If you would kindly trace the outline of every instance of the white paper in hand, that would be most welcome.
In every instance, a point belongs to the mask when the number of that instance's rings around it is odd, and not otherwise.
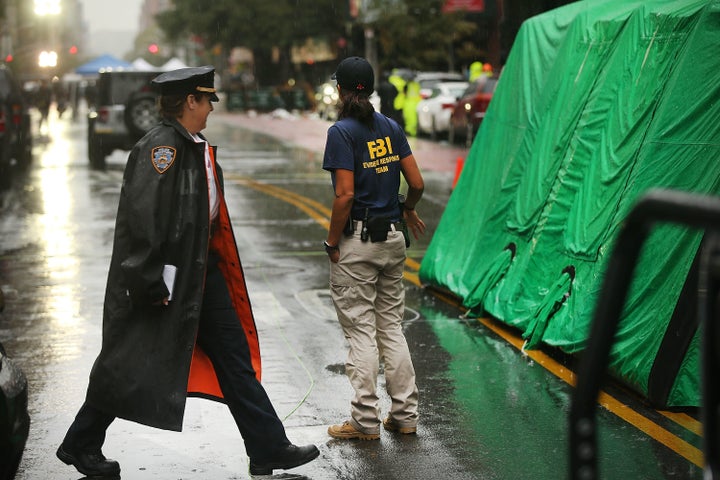
[[[173,300],[173,290],[177,268],[172,265],[164,265],[163,270],[163,279],[167,288],[169,292],[168,300]]]

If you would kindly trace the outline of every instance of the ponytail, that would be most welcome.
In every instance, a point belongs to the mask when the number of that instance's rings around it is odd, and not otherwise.
[[[340,119],[349,117],[354,118],[369,128],[373,128],[374,122],[374,114],[375,110],[366,93],[341,90],[341,95],[339,111],[338,115]]]

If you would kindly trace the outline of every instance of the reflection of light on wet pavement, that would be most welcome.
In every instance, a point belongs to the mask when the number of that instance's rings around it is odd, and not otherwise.
[[[57,326],[63,327],[67,327],[76,325],[80,319],[79,310],[80,306],[76,299],[77,295],[72,286],[66,285],[52,285],[49,290],[46,306],[48,315],[55,320]]]
[[[72,148],[61,122],[50,122],[49,127],[51,140],[36,160],[40,165],[38,170],[41,196],[42,212],[38,219],[39,242],[46,265],[46,274],[49,282],[47,294],[45,299],[48,313],[61,328],[76,325],[79,320],[79,302],[73,286],[78,284],[78,259],[74,248],[82,248],[75,235],[76,223],[72,220],[73,195],[69,188],[72,177],[70,167],[71,161],[69,153]]]

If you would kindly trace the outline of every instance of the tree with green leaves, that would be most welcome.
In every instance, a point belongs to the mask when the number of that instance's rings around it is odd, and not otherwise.
[[[378,44],[378,57],[381,68],[385,69],[401,67],[417,70],[434,70],[445,71],[458,69],[454,44],[457,40],[471,35],[477,32],[477,24],[467,20],[467,16],[462,12],[454,12],[442,13],[442,7],[446,0],[405,0],[401,1],[371,0],[367,4],[367,11],[371,14],[368,18],[368,26],[374,29]],[[381,15],[373,14],[382,11]]]
[[[240,2],[233,0],[219,0],[203,3],[192,0],[173,0],[174,8],[161,13],[157,19],[168,40],[178,42],[191,36],[201,39],[207,49],[219,45],[228,53],[232,48],[242,46],[252,50],[255,58],[258,81],[262,84],[271,84],[286,80],[290,73],[290,50],[293,45],[304,42],[308,37],[323,37],[335,41],[344,31],[348,17],[348,7],[340,8],[335,0],[244,0]]]
[[[266,85],[281,83],[294,75],[290,54],[292,46],[301,44],[311,37],[327,39],[340,57],[366,54],[365,32],[372,32],[377,52],[377,59],[381,70],[399,67],[421,70],[461,70],[477,60],[499,63],[508,52],[521,22],[528,17],[572,0],[485,0],[485,12],[442,12],[447,0],[357,0],[360,9],[356,18],[350,17],[349,0],[216,0],[210,3],[200,3],[195,0],[173,0],[174,8],[160,14],[158,21],[168,40],[178,42],[193,37],[200,38],[207,49],[220,45],[226,54],[234,47],[243,46],[254,52],[256,73],[259,83]]]

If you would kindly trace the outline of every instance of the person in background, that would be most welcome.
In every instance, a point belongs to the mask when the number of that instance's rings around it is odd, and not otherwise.
[[[119,462],[108,459],[101,453],[107,430],[116,417],[167,430],[181,431],[187,395],[199,396],[226,403],[245,442],[251,475],[270,475],[274,469],[290,469],[315,459],[320,453],[314,445],[293,446],[260,381],[261,368],[258,337],[229,214],[223,194],[223,171],[215,159],[216,150],[201,133],[217,99],[214,86],[214,67],[183,68],[161,74],[152,83],[160,92],[159,106],[164,119],[133,146],[125,169],[116,220],[114,243],[104,303],[102,348],[91,371],[86,399],[58,449],[57,458],[88,476],[110,476],[120,474]]]
[[[491,64],[486,62],[483,66],[482,72],[482,76],[488,77],[492,77],[493,75],[493,69]]]
[[[395,112],[395,116],[391,117],[404,129],[404,121],[403,114],[405,99],[405,86],[407,83],[406,79],[394,68],[388,79],[389,82],[395,86],[397,92],[393,104]]]
[[[49,112],[52,101],[52,90],[47,80],[43,79],[41,82],[35,95],[35,106],[38,110],[40,117],[38,123],[38,130],[39,134],[43,135],[43,125],[48,129]]]
[[[421,99],[420,92],[420,84],[413,78],[408,81],[405,86],[405,100],[403,106],[403,110],[404,128],[407,135],[414,137],[417,135],[417,124],[418,120],[417,111],[417,106]]]
[[[478,79],[482,75],[484,66],[482,62],[476,61],[469,66],[468,77],[469,82],[473,82]]]
[[[378,87],[378,94],[381,100],[380,109],[381,107],[381,113],[399,123],[402,118],[402,111],[395,108],[395,102],[398,95],[398,91],[395,85],[390,80],[390,75],[386,73],[382,75],[382,79]]]
[[[328,433],[332,438],[374,440],[380,438],[380,423],[388,431],[409,434],[416,433],[418,418],[418,390],[409,349],[401,324],[404,313],[404,294],[403,276],[407,242],[403,221],[417,239],[426,229],[415,208],[424,190],[423,179],[402,128],[394,121],[375,111],[368,97],[373,92],[374,72],[369,63],[361,57],[349,57],[340,63],[334,75],[340,96],[339,120],[328,129],[322,168],[330,172],[335,195],[332,207],[329,231],[324,246],[330,261],[330,290],[340,325],[349,344],[346,372],[355,393],[351,401],[349,421],[328,427]],[[393,400],[388,415],[381,421],[377,390],[380,357],[383,361],[387,392]],[[401,174],[409,186],[404,206],[400,204],[399,191]]]
[[[62,82],[58,80],[54,80],[52,86],[53,95],[55,99],[58,118],[62,118],[63,115],[67,108],[68,98],[68,94],[66,86]]]

